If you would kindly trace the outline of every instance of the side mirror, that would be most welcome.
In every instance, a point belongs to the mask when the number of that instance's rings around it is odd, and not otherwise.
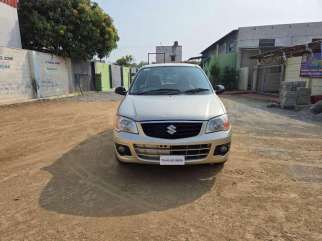
[[[216,84],[215,89],[216,94],[220,94],[224,93],[225,89],[226,88],[222,85],[217,85]]]
[[[118,87],[115,89],[115,93],[121,95],[126,95],[127,93],[126,89],[123,87]]]

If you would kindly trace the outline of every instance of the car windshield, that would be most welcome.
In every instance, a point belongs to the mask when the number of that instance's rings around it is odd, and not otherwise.
[[[163,67],[150,67],[142,69],[139,73],[130,91],[130,94],[137,95],[167,95],[186,94],[190,95],[195,94],[208,94],[212,92],[212,88],[207,78],[203,72],[199,68],[195,67],[187,66],[165,66]]]

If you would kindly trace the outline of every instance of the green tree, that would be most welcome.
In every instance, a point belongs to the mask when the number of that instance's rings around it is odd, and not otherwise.
[[[125,66],[131,66],[133,65],[134,57],[131,55],[127,55],[120,58],[121,59],[116,60],[116,64],[118,65]]]
[[[61,56],[84,59],[91,59],[95,56],[102,58],[108,56],[111,51],[117,47],[117,42],[119,38],[117,31],[110,16],[103,11],[98,5],[90,0],[19,0],[18,11],[22,40],[23,48],[56,54]]]
[[[226,66],[224,69],[221,79],[222,84],[224,85],[227,90],[232,90],[237,89],[238,72],[237,72],[235,68],[230,67]]]
[[[215,61],[211,61],[209,65],[208,70],[209,74],[208,72],[211,81],[213,85],[218,84],[220,76],[220,68],[216,62]]]
[[[141,61],[140,63],[135,66],[138,68],[140,68],[148,64],[147,62]]]

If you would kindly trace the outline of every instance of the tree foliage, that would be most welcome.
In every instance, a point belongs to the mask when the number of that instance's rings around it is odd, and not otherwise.
[[[212,61],[209,66],[208,70],[210,79],[213,85],[218,84],[220,76],[220,68],[216,62]]]
[[[146,65],[148,65],[148,63],[144,61],[142,61],[137,64],[136,65],[137,68],[141,68]]]
[[[226,66],[224,69],[221,79],[221,83],[224,84],[224,85],[227,90],[233,90],[237,89],[238,72],[237,72],[235,68],[230,67]]]
[[[23,47],[29,49],[46,52],[68,57],[86,59],[92,59],[94,55],[102,58],[109,55],[112,50],[117,47],[117,42],[119,38],[117,31],[113,24],[113,20],[95,3],[90,0],[19,0],[18,11]]]
[[[116,60],[116,64],[118,65],[125,66],[131,66],[133,65],[134,57],[131,55],[127,55],[120,58],[121,59]]]
[[[204,68],[213,86],[220,84],[224,85],[227,91],[228,90],[234,90],[237,88],[238,80],[238,72],[234,67],[226,66],[220,66],[218,62],[215,58],[213,58],[207,63],[206,63]]]

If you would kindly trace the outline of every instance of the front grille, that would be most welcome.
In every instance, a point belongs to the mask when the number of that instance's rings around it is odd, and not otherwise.
[[[202,123],[200,122],[163,122],[161,123],[142,123],[141,125],[144,132],[147,136],[165,139],[178,139],[192,137],[196,136],[200,133],[202,125]]]
[[[189,145],[141,145],[135,144],[134,147],[136,153],[141,159],[159,161],[161,155],[180,155],[185,156],[185,160],[197,160],[206,158],[208,156],[211,146],[211,144]]]

